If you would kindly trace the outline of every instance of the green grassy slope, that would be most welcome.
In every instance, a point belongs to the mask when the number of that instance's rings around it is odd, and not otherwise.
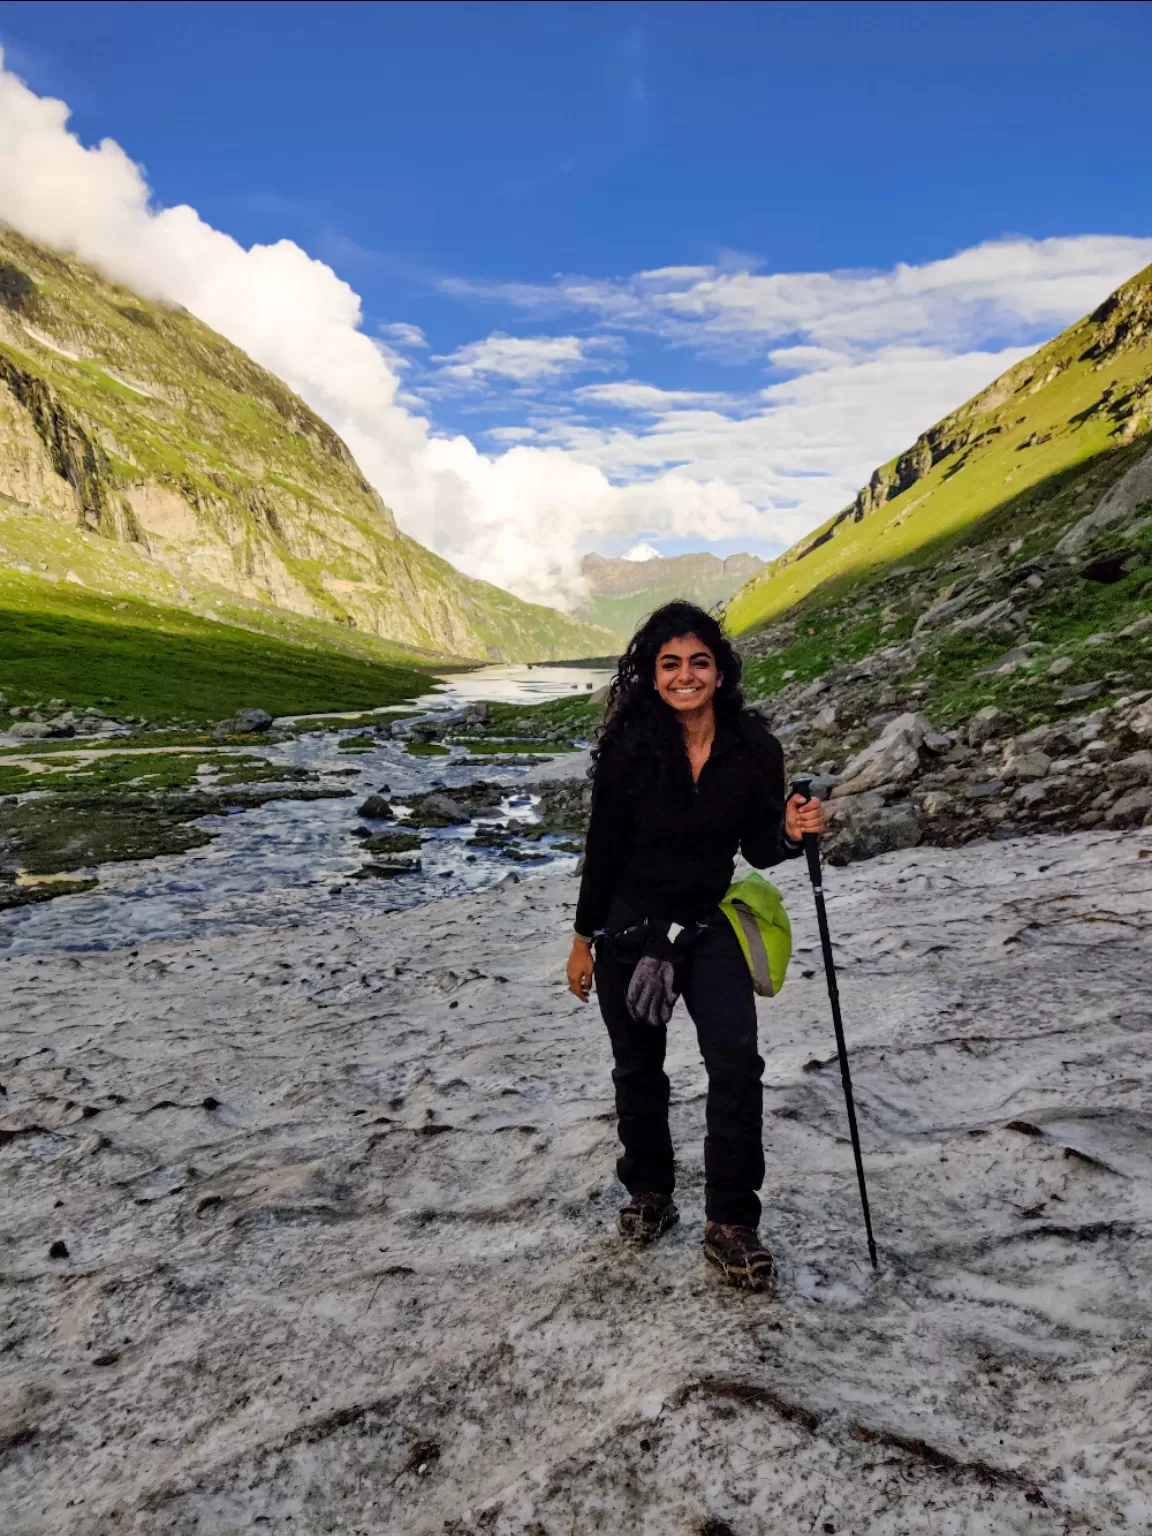
[[[1070,482],[1093,466],[1101,489],[1125,468],[1124,448],[1152,430],[1152,271],[1151,267],[1130,280],[1090,316],[1071,327],[924,434],[907,452],[878,469],[852,505],[782,556],[732,598],[725,612],[733,633],[752,632],[789,611],[812,612],[885,578],[897,566],[917,568],[940,561],[954,548],[1014,535],[1030,537],[1037,549],[1052,546],[1071,517],[1082,513],[1078,497],[1060,499]]]
[[[401,532],[337,435],[282,383],[184,310],[148,301],[84,265],[0,229],[0,493],[62,522],[149,552],[155,571],[213,583],[242,598],[414,647],[483,660],[548,659],[602,653],[608,637],[589,626],[463,575]]]
[[[224,588],[159,568],[138,545],[115,541],[0,500],[0,688],[10,704],[30,704],[61,696],[81,706],[100,702],[109,714],[133,713],[154,721],[219,719],[248,704],[281,713],[377,706],[402,701],[429,688],[428,669],[460,663],[458,658],[413,649],[235,596]]]

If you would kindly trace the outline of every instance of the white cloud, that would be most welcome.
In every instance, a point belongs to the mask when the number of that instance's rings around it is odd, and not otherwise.
[[[378,326],[379,332],[397,346],[413,349],[426,349],[429,344],[423,331],[419,326],[405,322],[393,322]]]
[[[494,441],[501,443],[513,443],[530,442],[538,435],[533,427],[511,426],[500,426],[486,430],[485,435]]]
[[[659,335],[670,344],[712,349],[721,355],[762,356],[769,345],[796,337],[825,350],[850,351],[903,341],[955,349],[977,346],[990,337],[1022,341],[1058,328],[1094,307],[1110,290],[1152,260],[1152,238],[1090,235],[986,242],[941,260],[878,272],[840,271],[765,274],[719,267],[671,267],[641,272],[620,280],[560,275],[552,284],[445,282],[445,292],[494,300],[534,313],[585,311],[596,315],[604,326]]]
[[[463,384],[483,384],[488,377],[504,378],[520,384],[549,380],[605,365],[596,353],[619,348],[614,338],[581,338],[574,336],[549,336],[515,337],[499,331],[483,339],[468,344],[447,355],[433,357],[441,365],[440,376]]]
[[[645,414],[662,414],[667,411],[698,405],[735,405],[735,397],[723,392],[667,390],[639,381],[630,380],[589,385],[574,391],[575,398],[604,406],[616,407]]]
[[[633,546],[624,552],[621,558],[632,562],[643,563],[660,558],[660,551],[648,542],[642,542]]]
[[[10,73],[0,70],[0,217],[35,239],[73,251],[148,294],[184,305],[290,384],[339,431],[404,528],[464,569],[536,600],[562,603],[578,590],[578,557],[590,548],[645,538],[787,544],[846,503],[873,468],[1022,354],[1037,333],[1067,324],[1152,257],[1152,242],[1102,236],[985,244],[942,261],[880,273],[763,274],[731,257],[718,267],[665,268],[624,279],[560,278],[554,284],[450,285],[450,291],[492,297],[521,312],[595,315],[598,335],[517,337],[496,333],[446,356],[447,377],[481,403],[483,381],[534,397],[524,425],[504,423],[485,435],[500,451],[484,455],[468,437],[437,435],[417,395],[401,390],[402,348],[419,349],[425,340],[416,327],[396,321],[371,338],[361,330],[360,298],[333,270],[288,241],[245,248],[187,207],[154,208],[143,173],[112,140],[87,149],[68,130],[65,104],[38,97]],[[642,380],[594,383],[572,392],[570,377],[595,365],[617,366],[630,331],[719,356],[755,356],[773,371],[765,387],[743,393],[660,389]],[[550,386],[568,392],[545,411]],[[573,392],[587,416],[571,415]]]

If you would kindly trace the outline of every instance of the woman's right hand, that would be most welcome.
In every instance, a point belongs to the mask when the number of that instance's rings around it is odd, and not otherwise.
[[[567,966],[567,978],[569,990],[584,1003],[588,1001],[593,978],[594,966],[591,948],[587,941],[578,938],[574,940]]]

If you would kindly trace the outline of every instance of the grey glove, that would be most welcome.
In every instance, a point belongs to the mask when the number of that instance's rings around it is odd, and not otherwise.
[[[666,931],[653,936],[645,946],[643,954],[635,967],[627,989],[626,1000],[630,1015],[637,1022],[646,1023],[654,1027],[664,1027],[669,1022],[678,994],[673,961],[673,948]]]

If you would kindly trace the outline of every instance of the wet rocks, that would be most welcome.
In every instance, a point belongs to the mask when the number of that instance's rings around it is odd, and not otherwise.
[[[449,795],[439,792],[433,792],[412,797],[409,813],[405,819],[409,824],[432,828],[467,824],[471,819],[470,811]]]
[[[362,849],[367,853],[392,855],[420,850],[423,840],[417,833],[398,830],[386,830],[367,836],[361,844]]]
[[[350,877],[357,880],[372,879],[392,879],[406,874],[419,873],[422,867],[421,861],[417,859],[401,860],[396,859],[385,861],[378,860],[365,864]]]
[[[392,818],[394,813],[391,803],[383,796],[377,793],[373,793],[367,797],[357,809],[357,815],[371,819],[387,820]]]

